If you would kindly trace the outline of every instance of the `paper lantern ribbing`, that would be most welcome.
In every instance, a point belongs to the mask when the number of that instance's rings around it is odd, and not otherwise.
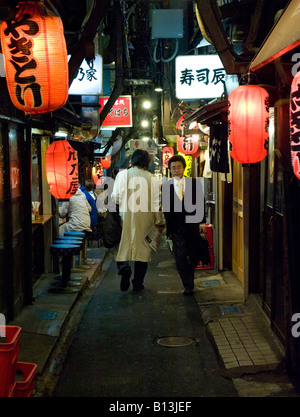
[[[178,121],[176,125],[177,130],[181,133],[177,135],[177,139],[178,151],[181,153],[189,155],[193,154],[197,152],[199,147],[199,135],[197,134],[194,135],[189,132],[187,135],[184,134],[182,126],[181,126],[184,121],[184,116],[181,116]]]
[[[72,148],[67,140],[55,140],[48,148],[45,154],[45,162],[47,182],[50,186],[50,192],[55,198],[62,199],[67,199],[76,193],[78,186],[78,165],[77,152]]]
[[[295,76],[292,81],[291,87],[290,108],[290,141],[291,159],[294,175],[300,180],[300,71]]]
[[[229,104],[228,119],[228,139],[230,143],[230,150],[232,158],[243,164],[255,163],[264,159],[267,154],[269,133],[268,135],[269,117],[269,96],[266,90],[257,85],[245,85],[235,88],[229,95],[228,100]]]
[[[3,21],[0,26],[1,42],[4,59],[6,80],[10,97],[15,107],[27,113],[34,114],[50,112],[62,107],[68,98],[68,69],[67,52],[63,26],[60,18],[52,13],[39,1],[18,2],[18,4],[14,18],[10,21]]]

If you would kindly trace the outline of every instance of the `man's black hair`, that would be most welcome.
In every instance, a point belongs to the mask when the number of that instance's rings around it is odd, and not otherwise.
[[[175,155],[173,156],[169,159],[168,164],[169,170],[171,166],[172,161],[173,162],[182,162],[184,168],[186,168],[186,163],[185,158],[181,155]]]

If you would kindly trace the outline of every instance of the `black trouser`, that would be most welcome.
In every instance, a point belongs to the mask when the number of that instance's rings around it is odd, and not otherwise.
[[[147,269],[148,264],[147,262],[135,261],[134,264],[134,278],[132,282],[134,288],[138,288],[142,286],[144,281],[144,279]],[[131,268],[128,261],[125,261],[121,262],[117,261],[118,274],[121,275],[123,270],[126,268]]]
[[[177,270],[181,278],[184,287],[187,292],[193,291],[194,287],[194,272],[197,265],[200,259],[201,255],[199,241],[200,238],[199,233],[199,226],[195,224],[186,224],[176,231],[172,233],[173,248],[176,264]]]

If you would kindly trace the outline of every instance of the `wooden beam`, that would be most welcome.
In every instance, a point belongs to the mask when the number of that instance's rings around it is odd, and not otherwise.
[[[80,37],[78,42],[68,51],[71,55],[69,62],[69,87],[73,81],[76,77],[77,73],[82,62],[85,57],[85,45],[86,45],[94,41],[94,39],[98,32],[99,26],[101,22],[107,11],[107,9],[110,3],[110,0],[95,0],[94,7],[88,20]]]
[[[227,74],[240,74],[244,73],[248,66],[250,62],[242,62],[242,58],[237,55],[234,51],[232,46],[228,40],[225,32],[223,28],[221,19],[215,11],[218,7],[215,0],[196,0],[196,5],[200,16],[206,27],[212,41],[218,53],[223,64]],[[236,61],[234,58],[235,55]]]

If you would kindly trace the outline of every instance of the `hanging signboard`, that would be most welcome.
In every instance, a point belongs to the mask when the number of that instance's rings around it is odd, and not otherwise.
[[[84,59],[80,66],[76,77],[73,81],[69,89],[69,95],[99,95],[102,93],[103,85],[103,63],[102,56],[96,55],[94,60],[89,63]]]
[[[177,56],[175,62],[175,79],[176,97],[179,99],[189,99],[212,98],[220,97],[224,93],[225,79],[226,72],[218,55],[193,55],[185,56]]]
[[[157,147],[153,139],[149,138],[147,139],[131,139],[129,142],[129,147],[131,155],[136,149],[141,149],[145,150],[150,154],[157,154]]]
[[[132,127],[132,108],[131,95],[126,96],[120,96],[115,102],[102,124],[100,129],[113,129],[117,127]],[[103,109],[109,98],[109,96],[103,96],[99,98],[100,110],[100,114]]]

